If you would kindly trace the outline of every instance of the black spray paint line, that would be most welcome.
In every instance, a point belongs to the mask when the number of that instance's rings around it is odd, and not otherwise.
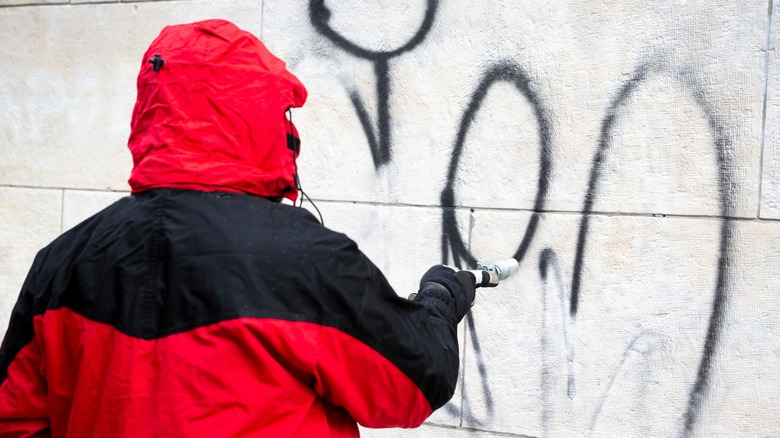
[[[479,427],[486,426],[494,416],[494,406],[492,398],[492,393],[488,383],[487,369],[482,358],[482,353],[480,343],[476,333],[473,313],[469,312],[466,316],[466,320],[472,348],[477,359],[477,363],[480,380],[482,384],[482,391],[484,398],[487,418],[483,421],[478,418],[471,412],[470,405],[467,401],[467,392],[465,383],[462,388],[462,406],[460,411],[461,423]],[[458,415],[458,409],[449,402],[446,406],[449,413],[453,415]]]
[[[467,248],[459,232],[455,215],[455,182],[457,178],[458,164],[471,126],[492,86],[500,82],[506,82],[518,89],[532,107],[536,119],[539,138],[539,146],[540,167],[536,195],[532,215],[521,243],[513,257],[521,262],[537,229],[539,218],[538,214],[543,208],[547,192],[552,165],[550,140],[551,136],[551,124],[547,112],[533,88],[529,77],[520,66],[509,61],[501,61],[489,68],[483,76],[463,114],[457,134],[448,173],[447,183],[441,194],[441,205],[443,209],[443,227],[442,252],[447,264],[450,252],[457,267],[461,261],[472,267],[476,266],[476,259]],[[499,155],[499,151],[494,151],[487,156]]]
[[[576,316],[578,308],[581,274],[587,236],[589,229],[590,214],[592,211],[598,185],[601,178],[601,170],[606,158],[606,154],[611,145],[610,139],[619,107],[625,103],[639,84],[646,78],[648,69],[647,65],[642,65],[630,79],[626,81],[608,107],[606,116],[601,126],[599,142],[591,169],[587,192],[585,197],[575,257],[571,296],[570,313],[572,317]]]
[[[572,367],[573,361],[573,350],[569,342],[567,325],[568,315],[563,283],[557,256],[551,248],[546,248],[541,251],[539,258],[539,272],[542,279],[542,336],[541,340],[542,360],[542,374],[541,379],[542,409],[541,424],[546,436],[550,428],[552,414],[554,409],[553,402],[556,386],[551,376],[556,373],[557,363],[550,358],[554,353],[550,351],[551,336],[548,322],[549,312],[548,304],[549,300],[548,287],[550,283],[548,279],[548,271],[552,268],[554,275],[553,287],[557,286],[558,292],[557,297],[559,302],[561,327],[564,349],[566,353],[567,381],[567,396],[571,401],[573,397],[574,385],[574,379]]]
[[[543,208],[551,170],[551,152],[550,148],[551,126],[548,115],[536,93],[532,89],[529,77],[520,66],[508,61],[503,61],[495,64],[485,72],[464,112],[456,138],[449,169],[447,183],[441,194],[442,220],[442,253],[443,263],[462,268],[464,264],[470,267],[476,267],[477,260],[471,253],[460,234],[456,216],[454,183],[457,176],[458,163],[463,150],[469,129],[491,87],[498,82],[507,82],[515,86],[532,106],[536,118],[539,137],[540,161],[540,172],[534,209],[537,213],[533,214],[519,248],[514,256],[518,261],[522,260],[535,233],[539,219],[538,213]],[[488,414],[492,419],[493,411],[492,395],[487,384],[487,373],[484,359],[481,353],[473,319],[469,312],[468,324],[475,356],[483,383],[482,389]],[[481,425],[484,423],[472,414],[464,385],[461,419],[464,424]]]
[[[555,252],[550,248],[546,248],[540,253],[539,260],[539,270],[543,283],[543,305],[546,309],[547,287],[550,283],[548,280],[548,273],[551,269],[554,274],[554,279],[558,292],[557,296],[558,300],[562,327],[562,334],[564,346],[566,353],[567,385],[566,395],[569,400],[573,400],[576,394],[576,384],[573,370],[574,358],[574,347],[569,338],[569,325],[572,321],[569,320],[568,303],[559,261]],[[544,317],[543,321],[546,325],[546,311],[544,311]]]
[[[703,89],[693,75],[687,72],[683,72],[679,75],[690,88],[697,103],[706,115],[710,129],[715,138],[719,176],[719,200],[720,214],[723,218],[720,239],[720,251],[715,292],[705,344],[694,387],[690,394],[688,406],[685,416],[685,436],[690,436],[703,401],[709,386],[709,380],[712,364],[724,322],[728,289],[730,281],[729,273],[733,258],[733,245],[732,241],[734,230],[732,201],[738,192],[736,182],[732,176],[731,164],[729,156],[733,150],[733,146],[724,126],[717,118],[717,113],[705,96]]]
[[[376,170],[392,160],[392,143],[390,134],[391,114],[389,101],[391,93],[389,66],[389,60],[413,49],[424,40],[432,27],[438,7],[439,0],[427,0],[427,6],[421,26],[408,42],[395,50],[387,51],[376,51],[364,48],[348,40],[333,29],[329,24],[331,13],[325,4],[325,0],[309,0],[309,17],[312,24],[317,31],[340,48],[354,56],[373,62],[376,79],[377,111],[376,128],[374,127],[362,98],[356,90],[350,90],[349,96],[367,138]]]
[[[548,315],[547,300],[547,282],[543,280],[542,291],[542,335],[540,340],[542,361],[542,369],[540,381],[541,403],[541,423],[542,429],[545,433],[544,436],[548,436],[546,432],[550,429],[551,420],[553,409],[553,396],[555,384],[551,376],[555,371],[555,365],[551,359],[550,344],[547,319]],[[540,272],[543,268],[545,273],[541,277],[546,278],[546,267],[540,266]],[[542,258],[540,265],[544,263]]]
[[[600,139],[591,170],[588,188],[583,207],[576,252],[571,294],[570,313],[572,317],[576,316],[579,300],[580,285],[590,218],[607,152],[611,145],[612,132],[619,109],[624,106],[639,84],[643,82],[651,71],[663,71],[678,79],[680,84],[690,91],[700,109],[707,119],[710,130],[715,140],[714,145],[717,155],[718,186],[721,226],[718,265],[712,310],[703,351],[694,387],[690,392],[688,406],[685,415],[685,436],[690,435],[708,388],[710,372],[724,318],[729,279],[729,269],[733,255],[732,242],[733,228],[732,209],[731,205],[733,196],[737,193],[736,183],[731,175],[730,162],[728,156],[732,146],[723,124],[717,120],[716,112],[707,100],[702,87],[691,73],[680,71],[671,71],[665,66],[658,64],[642,64],[627,82],[623,84],[616,97],[612,100],[602,125]]]

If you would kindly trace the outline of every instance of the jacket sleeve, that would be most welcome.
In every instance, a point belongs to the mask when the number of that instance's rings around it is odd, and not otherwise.
[[[327,290],[327,306],[331,306],[325,314],[332,318],[325,326],[341,328],[319,342],[328,346],[322,353],[316,367],[315,388],[319,395],[342,407],[364,427],[417,427],[434,411],[446,403],[453,396],[458,376],[459,355],[457,335],[457,321],[452,302],[448,302],[446,297],[429,296],[424,300],[414,302],[398,296],[375,265],[359,251],[355,242],[345,239],[325,258],[328,262],[315,264],[319,282]]]
[[[22,290],[13,310],[8,327],[0,351],[0,438],[23,437],[49,437],[49,418],[44,363],[40,341],[35,335],[36,314],[43,311],[36,299],[35,289],[38,277],[38,271],[47,252],[42,251],[37,257],[23,285]]]

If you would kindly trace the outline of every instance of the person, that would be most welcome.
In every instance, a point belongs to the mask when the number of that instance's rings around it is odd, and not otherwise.
[[[129,181],[131,193],[60,236],[37,254],[14,308],[0,354],[0,437],[151,437],[358,436],[358,426],[415,428],[453,396],[458,373],[459,355],[456,328],[474,301],[475,274],[435,264],[423,275],[415,298],[399,298],[380,271],[347,236],[323,227],[310,212],[295,205],[298,194],[296,159],[301,145],[288,111],[303,105],[308,94],[300,81],[253,35],[222,19],[164,27],[144,56],[137,83],[138,97],[133,111],[129,141],[134,166]]]

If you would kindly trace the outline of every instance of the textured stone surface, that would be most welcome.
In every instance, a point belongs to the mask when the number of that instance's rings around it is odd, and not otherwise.
[[[0,67],[0,106],[5,112],[0,124],[0,185],[127,190],[127,180],[132,163],[126,144],[129,133],[130,118],[136,95],[135,79],[146,48],[165,25],[189,22],[216,17],[228,17],[244,28],[260,33],[261,2],[146,2],[129,4],[104,4],[42,7],[0,8],[0,41],[14,41],[4,47],[4,61]]]
[[[48,190],[0,187],[0,268],[0,319],[0,333],[5,333],[12,308],[18,296],[25,278],[38,251],[59,235],[61,230],[62,190]]]
[[[734,254],[726,316],[714,363],[710,390],[695,429],[696,436],[772,436],[780,434],[780,426],[774,418],[774,413],[780,411],[780,398],[777,394],[775,379],[780,367],[780,304],[776,298],[780,277],[777,267],[780,262],[780,230],[775,222],[740,222],[734,226]]]
[[[765,121],[766,125],[763,137],[763,163],[761,185],[761,195],[760,216],[764,218],[780,219],[780,89],[780,59],[776,49],[780,32],[777,9],[780,5],[777,1],[773,1],[773,17],[774,21],[769,36],[769,50],[767,54],[767,71],[766,110]]]
[[[364,436],[681,436],[779,436],[780,308],[776,298],[780,280],[780,110],[777,44],[780,3],[755,0],[695,2],[621,0],[608,2],[555,1],[434,2],[401,0],[387,2],[329,1],[331,38],[316,29],[327,22],[310,19],[308,1],[73,2],[67,6],[29,0],[0,0],[0,40],[5,43],[0,73],[0,309],[1,330],[35,252],[57,235],[125,194],[131,161],[125,147],[135,92],[135,76],[143,51],[164,25],[222,16],[255,33],[308,85],[308,105],[292,113],[303,140],[299,167],[304,189],[317,200],[327,225],[350,235],[386,275],[401,296],[416,291],[418,278],[431,264],[521,257],[520,272],[497,288],[480,290],[471,318],[459,327],[465,367],[452,402],[417,430],[363,430]],[[424,19],[428,5],[435,5],[429,22]],[[385,101],[377,87],[388,86]]]
[[[112,192],[82,191],[66,190],[64,194],[62,227],[64,232],[103,209],[115,201],[130,194],[127,192]]]
[[[529,209],[541,202],[551,210],[581,210],[590,191],[600,211],[714,215],[755,216],[757,207],[767,6],[758,2],[672,3],[625,1],[600,4],[495,1],[471,5],[467,12],[457,3],[441,2],[422,43],[388,60],[387,80],[379,82],[369,55],[340,46],[313,29],[301,0],[294,6],[272,2],[267,5],[264,32],[267,41],[290,55],[291,65],[314,92],[298,118],[305,144],[301,164],[312,192],[319,197],[419,204],[438,203],[441,192],[451,181],[459,205]],[[331,5],[330,28],[355,45],[377,52],[401,48],[421,26],[426,2],[398,1],[394,7],[369,6],[357,1]],[[388,108],[390,161],[374,170],[365,129],[379,139],[377,82],[389,84]],[[370,121],[363,127],[349,96],[358,96]],[[590,190],[592,173],[601,176]],[[594,164],[600,154],[602,165]]]
[[[554,434],[582,430],[600,436],[618,430],[630,435],[677,436],[685,429],[685,414],[700,373],[705,373],[710,390],[705,392],[692,429],[705,436],[747,435],[757,418],[766,418],[780,401],[767,393],[765,375],[780,369],[776,353],[780,344],[773,336],[778,324],[778,306],[770,293],[780,282],[772,267],[779,257],[780,232],[774,223],[641,217],[592,217],[587,235],[576,316],[571,315],[571,297],[581,218],[577,216],[545,214],[516,276],[498,287],[492,298],[479,300],[473,310],[477,334],[467,333],[468,340],[478,339],[479,351],[467,343],[464,409],[473,411],[472,427],[533,435]],[[511,255],[527,224],[515,214],[476,212],[472,243],[475,252],[502,251]],[[705,372],[699,367],[707,352],[706,341],[716,300],[724,306],[715,331],[719,340],[711,356],[712,366]],[[725,295],[717,300],[721,260],[725,259]],[[780,430],[776,421],[764,421],[759,428],[764,434]],[[729,237],[726,252],[721,246],[724,231]]]
[[[467,345],[464,406],[475,414],[471,426],[487,425],[490,430],[536,435],[563,433],[568,430],[585,430],[601,436],[615,430],[654,436],[667,436],[680,434],[690,388],[695,382],[707,334],[709,316],[714,300],[720,256],[721,220],[592,216],[588,226],[581,267],[575,267],[581,218],[576,215],[544,214],[522,263],[519,273],[476,304],[473,311],[480,352]],[[475,252],[511,254],[525,232],[526,222],[516,214],[476,212],[472,245]],[[575,270],[581,272],[576,311],[571,300]],[[486,368],[483,376],[478,370],[478,364]]]

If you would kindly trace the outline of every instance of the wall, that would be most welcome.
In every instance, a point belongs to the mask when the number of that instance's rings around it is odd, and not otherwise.
[[[222,16],[255,33],[301,78],[311,92],[307,106],[293,114],[304,143],[300,164],[303,186],[322,211],[327,226],[349,233],[384,272],[402,296],[414,291],[420,275],[431,265],[442,262],[462,266],[484,259],[519,258],[520,273],[492,290],[481,290],[470,315],[461,326],[462,372],[455,398],[417,431],[363,431],[368,436],[771,436],[780,434],[780,312],[778,296],[780,252],[780,66],[776,49],[778,3],[769,1],[652,1],[500,0],[486,2],[432,0],[338,1],[161,1],[153,2],[0,0],[0,109],[0,331],[4,331],[11,308],[35,252],[65,230],[126,193],[131,160],[125,146],[141,54],[164,25]]]

